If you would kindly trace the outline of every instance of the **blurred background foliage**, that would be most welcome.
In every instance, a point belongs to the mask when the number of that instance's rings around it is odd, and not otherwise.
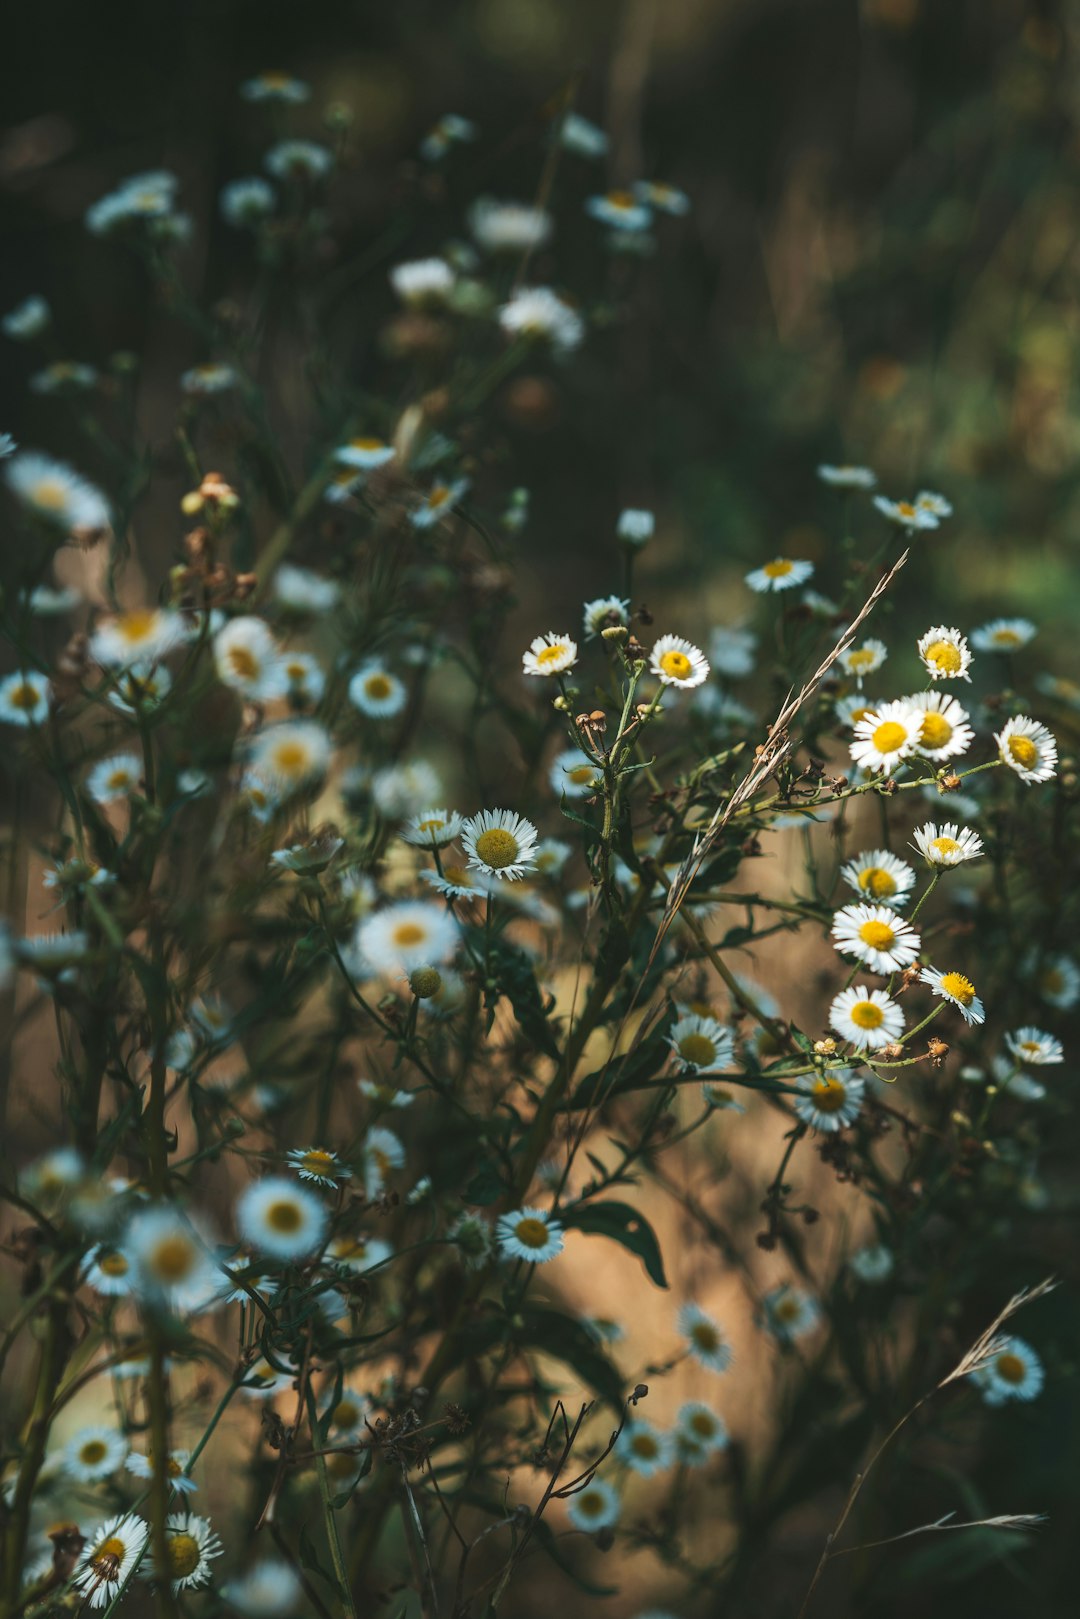
[[[237,98],[244,77],[277,66],[312,83],[312,102],[288,115],[290,131],[325,139],[324,109],[338,101],[353,114],[346,157],[331,193],[332,220],[276,316],[262,359],[274,420],[298,475],[314,453],[306,386],[327,362],[325,331],[360,395],[388,398],[380,315],[393,312],[386,267],[442,246],[477,193],[531,199],[540,185],[545,130],[561,96],[611,132],[611,154],[599,167],[566,153],[555,176],[556,243],[533,262],[532,278],[568,288],[596,315],[588,346],[570,381],[548,366],[504,385],[489,436],[473,445],[480,489],[523,483],[534,492],[516,580],[528,632],[569,620],[582,598],[618,587],[613,522],[623,505],[654,506],[660,524],[638,582],[652,609],[678,608],[677,629],[693,636],[750,610],[741,575],[778,550],[832,562],[814,583],[836,590],[841,506],[814,487],[820,460],[870,463],[888,495],[940,488],[957,507],[951,524],[924,538],[875,630],[897,644],[940,617],[965,629],[999,613],[1029,614],[1040,625],[1039,662],[1067,675],[1079,605],[1074,558],[1080,532],[1080,420],[1075,387],[1080,230],[1077,204],[1080,4],[1058,0],[442,0],[67,4],[22,7],[7,21],[0,162],[6,245],[0,260],[0,308],[41,291],[56,309],[58,355],[107,367],[118,350],[138,357],[138,419],[160,459],[136,520],[138,556],[150,580],[161,579],[176,549],[183,466],[172,440],[181,370],[209,356],[189,330],[154,310],[140,265],[83,229],[84,209],[125,174],[162,165],[177,172],[196,231],[180,259],[185,281],[204,308],[242,299],[250,268],[249,242],[214,225],[220,185],[259,168],[270,116]],[[1076,1366],[1057,1359],[1038,1403],[998,1413],[979,1446],[944,1420],[940,1459],[882,1471],[880,1533],[929,1519],[961,1478],[972,1510],[1049,1511],[1035,1556],[990,1536],[930,1538],[896,1559],[832,1574],[822,1602],[851,1614],[986,1615],[1073,1613],[1080,1483]],[[1075,1343],[1075,1233],[1068,1199],[1038,1228],[1040,1251],[1003,1253],[1000,1289],[965,1299],[957,1342],[991,1318],[1009,1290],[1056,1268],[1073,1283],[1041,1305],[1036,1342]],[[587,194],[643,176],[672,182],[693,199],[688,218],[662,222],[656,255],[629,276],[580,207]],[[792,1613],[840,1494],[802,1515],[744,1587],[744,1613]],[[25,393],[33,357],[5,343],[0,378],[0,425],[101,475],[53,400]],[[433,170],[417,158],[423,134],[448,110],[476,120],[481,138]],[[545,1612],[567,1589],[554,1583],[516,1594],[517,1613]],[[860,1429],[847,1456],[820,1458],[825,1475],[850,1476],[866,1438]]]

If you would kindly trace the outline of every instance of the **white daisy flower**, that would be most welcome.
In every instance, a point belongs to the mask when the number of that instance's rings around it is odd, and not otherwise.
[[[80,1483],[89,1483],[108,1478],[123,1465],[129,1450],[128,1441],[112,1427],[92,1426],[79,1431],[66,1445],[63,1452],[63,1466],[68,1475]]]
[[[866,676],[875,672],[882,667],[887,657],[887,649],[884,643],[874,638],[868,638],[858,647],[851,647],[840,654],[837,660],[848,674],[853,676],[860,689]]]
[[[187,638],[188,632],[181,614],[167,609],[147,608],[119,614],[99,621],[90,636],[89,649],[91,657],[103,667],[128,667],[141,663],[152,664],[180,646]]]
[[[684,216],[689,212],[691,204],[688,195],[680,189],[668,183],[655,181],[635,181],[632,189],[635,195],[650,207],[676,217]]]
[[[264,1558],[255,1564],[242,1576],[225,1584],[220,1592],[224,1600],[248,1619],[289,1619],[303,1606],[304,1595],[300,1577],[290,1563],[278,1558]]]
[[[407,763],[388,766],[376,771],[370,782],[371,797],[380,815],[389,820],[398,820],[417,813],[427,805],[437,802],[441,791],[439,776],[430,764],[423,760],[414,760]]]
[[[213,648],[216,670],[221,681],[249,699],[264,700],[285,695],[287,684],[280,651],[268,627],[262,619],[248,614],[231,619],[214,637]]]
[[[719,626],[712,631],[709,644],[709,659],[713,670],[730,678],[739,678],[752,673],[755,666],[755,653],[759,638],[755,633],[740,626]]]
[[[372,471],[386,464],[395,457],[396,452],[393,446],[375,437],[355,437],[334,451],[334,458],[339,464],[361,471]]]
[[[650,1477],[670,1467],[674,1461],[674,1443],[671,1435],[643,1419],[637,1419],[627,1422],[613,1450],[613,1455],[624,1462],[635,1473],[643,1477]]]
[[[816,1130],[827,1133],[838,1131],[851,1125],[857,1117],[863,1103],[865,1080],[845,1074],[831,1073],[804,1077],[799,1087],[806,1092],[806,1097],[795,1102],[794,1111],[799,1118]]]
[[[596,790],[596,785],[602,778],[602,771],[581,749],[571,748],[562,751],[554,758],[548,772],[549,783],[556,794],[572,799],[586,797]]]
[[[406,705],[407,691],[402,681],[376,661],[370,661],[354,673],[350,680],[348,689],[349,699],[358,710],[371,718],[387,718],[399,714]]]
[[[534,638],[522,659],[524,674],[532,676],[554,676],[572,669],[577,661],[578,651],[577,644],[567,635],[561,635],[556,632],[549,632]]]
[[[314,706],[320,701],[325,689],[325,675],[318,661],[309,653],[289,651],[283,654],[282,667],[288,686],[287,694],[291,702],[298,705]]]
[[[479,197],[471,206],[468,217],[469,228],[478,245],[486,251],[494,253],[521,253],[531,251],[543,245],[550,238],[553,228],[552,216],[543,209],[516,202],[501,202],[489,197]]]
[[[89,795],[97,804],[106,805],[139,792],[143,766],[141,758],[134,754],[118,754],[99,762],[88,775],[85,785]]]
[[[560,144],[567,150],[586,157],[601,157],[608,151],[609,142],[607,134],[599,127],[579,114],[571,112],[556,117],[555,126]]]
[[[338,583],[311,570],[283,562],[278,567],[273,578],[274,595],[282,606],[296,612],[325,613],[333,609],[341,599],[341,588]]]
[[[239,92],[243,99],[253,102],[278,102],[286,104],[302,104],[310,98],[310,87],[304,82],[287,73],[279,71],[265,71],[242,83]]]
[[[673,1436],[678,1461],[687,1465],[701,1465],[713,1454],[727,1447],[730,1435],[723,1420],[707,1403],[690,1401],[683,1404],[678,1410]]]
[[[285,139],[274,145],[265,155],[263,161],[265,168],[273,177],[283,180],[316,180],[324,177],[334,167],[334,155],[327,147],[312,141],[297,139]]]
[[[219,198],[220,212],[227,223],[236,227],[249,228],[258,224],[275,210],[276,199],[273,187],[261,177],[244,177],[228,183],[222,187]]]
[[[534,864],[538,833],[532,823],[508,809],[483,810],[463,823],[462,839],[470,867],[498,879],[517,880]]]
[[[208,1519],[187,1512],[170,1515],[166,1520],[165,1533],[167,1558],[174,1592],[189,1588],[197,1588],[210,1582],[212,1576],[211,1561],[223,1553],[224,1548]]]
[[[930,628],[917,642],[917,652],[924,666],[932,679],[963,679],[970,682],[969,668],[972,660],[972,655],[967,640],[959,630],[942,625],[937,625]]]
[[[461,832],[463,821],[460,815],[445,808],[429,808],[412,817],[399,833],[403,840],[415,846],[424,848],[443,847],[455,840]]]
[[[911,704],[903,701],[892,701],[873,708],[854,723],[855,736],[849,747],[853,762],[862,769],[889,773],[918,746],[924,714]]]
[[[1020,618],[1014,619],[1001,618],[990,621],[971,632],[970,641],[977,651],[1010,654],[1023,648],[1033,639],[1037,632],[1036,626],[1028,620]]]
[[[908,530],[925,530],[936,529],[939,525],[939,517],[928,508],[907,500],[895,501],[879,495],[874,497],[873,503],[876,509],[891,521]]]
[[[239,377],[234,367],[226,364],[207,362],[187,370],[180,376],[180,385],[183,392],[196,396],[208,396],[227,391],[237,385]]]
[[[82,531],[96,533],[109,527],[111,520],[109,505],[101,491],[65,463],[38,452],[21,451],[4,463],[3,479],[18,501],[37,516],[69,532]]]
[[[201,1310],[213,1300],[220,1288],[220,1273],[205,1235],[194,1222],[181,1216],[179,1211],[167,1205],[157,1205],[135,1213],[125,1232],[122,1247],[134,1273],[134,1291],[144,1300],[184,1313]]]
[[[347,1166],[342,1165],[336,1153],[326,1148],[311,1147],[291,1149],[286,1156],[286,1164],[295,1170],[299,1178],[322,1186],[333,1187],[339,1182],[350,1179],[350,1171]]]
[[[460,479],[448,484],[440,482],[434,485],[409,514],[409,521],[417,528],[426,529],[435,525],[447,515],[468,490],[469,484],[468,479]]]
[[[691,689],[703,684],[709,675],[709,664],[703,652],[688,641],[676,635],[669,634],[659,638],[652,647],[649,665],[651,673],[659,679],[663,685],[676,687],[680,689]]]
[[[679,1309],[677,1317],[677,1329],[686,1340],[690,1355],[703,1366],[716,1373],[726,1372],[732,1364],[733,1353],[730,1343],[726,1340],[717,1322],[694,1303],[689,1301]]]
[[[746,575],[745,582],[756,593],[776,593],[796,587],[804,583],[813,575],[814,565],[807,560],[779,557]]]
[[[35,671],[12,673],[0,680],[0,722],[25,728],[43,722],[48,716],[51,688],[49,681],[45,676]]]
[[[1044,1370],[1039,1356],[1027,1342],[1012,1335],[1001,1338],[997,1352],[971,1375],[980,1388],[984,1402],[992,1407],[1016,1401],[1023,1402],[1032,1400],[1040,1393],[1045,1381]]]
[[[650,509],[626,508],[621,513],[616,524],[616,535],[631,544],[639,546],[644,545],[654,534],[656,525],[655,514]]]
[[[444,907],[421,900],[405,900],[387,906],[361,920],[355,932],[355,946],[361,957],[376,974],[409,974],[418,968],[439,964],[452,958],[460,942],[459,929],[453,917]]]
[[[966,1023],[970,1025],[982,1024],[986,1019],[983,1003],[976,993],[974,984],[963,974],[953,971],[943,973],[931,967],[925,967],[920,974],[920,979],[929,986],[935,995],[952,1003],[959,1009]]]
[[[1033,969],[1036,988],[1042,1000],[1057,1009],[1070,1010],[1080,1001],[1080,967],[1069,955],[1057,954],[1048,957]]]
[[[1061,1042],[1051,1035],[1033,1026],[1024,1026],[1005,1036],[1005,1045],[1017,1061],[1036,1066],[1059,1064],[1065,1059]]]
[[[105,1608],[122,1590],[138,1565],[147,1543],[150,1529],[145,1521],[133,1513],[122,1513],[109,1519],[88,1535],[73,1575],[73,1588],[89,1601],[91,1608]]]
[[[906,903],[915,882],[915,871],[910,865],[885,849],[873,849],[857,856],[841,867],[841,877],[856,893],[877,904],[900,910]]]
[[[612,1527],[618,1520],[621,1508],[618,1495],[612,1485],[594,1476],[590,1482],[574,1492],[570,1498],[567,1508],[567,1516],[574,1528],[584,1532],[595,1532]]]
[[[113,688],[106,694],[110,705],[122,713],[134,717],[153,712],[170,692],[172,685],[171,677],[166,666],[141,662],[120,669],[112,676]]]
[[[1052,733],[1042,724],[1026,716],[1016,716],[1008,721],[1000,733],[995,733],[994,740],[998,743],[1001,760],[1026,783],[1035,784],[1051,779],[1056,773],[1057,757],[1057,743]]]
[[[870,468],[853,465],[838,465],[822,464],[817,467],[817,475],[825,484],[836,488],[869,490],[875,487],[877,482],[876,474]]]
[[[549,287],[534,287],[520,289],[498,312],[499,325],[508,335],[547,340],[558,354],[568,354],[581,345],[585,332],[585,324],[580,314]]]
[[[889,973],[905,967],[917,958],[921,945],[920,937],[909,922],[899,917],[886,905],[855,904],[843,907],[834,914],[831,932],[838,951],[859,961],[877,973]]]
[[[99,374],[94,367],[77,361],[55,361],[33,374],[28,381],[31,392],[45,396],[60,393],[70,394],[93,389],[98,381]]]
[[[604,628],[628,624],[630,604],[628,600],[612,595],[585,602],[583,610],[583,626],[585,639],[590,640],[595,638]]]
[[[939,519],[947,518],[953,514],[952,504],[941,494],[925,490],[919,492],[916,497],[915,504],[920,511],[929,513]]]
[[[367,1131],[362,1148],[365,1194],[371,1200],[382,1194],[393,1170],[401,1168],[405,1162],[405,1149],[399,1138],[391,1131],[383,1127],[373,1127]]]
[[[650,208],[638,200],[632,191],[616,190],[603,195],[588,198],[584,207],[589,216],[617,231],[633,234],[645,231],[651,223],[652,215]]]
[[[313,1194],[291,1179],[281,1176],[268,1176],[249,1185],[237,1200],[235,1214],[237,1229],[243,1241],[254,1251],[284,1261],[306,1258],[320,1248],[326,1235],[328,1215],[325,1205]]]
[[[490,1225],[478,1214],[466,1212],[460,1215],[447,1230],[447,1238],[456,1245],[461,1262],[467,1270],[476,1271],[483,1269],[492,1255],[494,1240]]]
[[[904,1029],[904,1016],[901,1008],[884,990],[876,988],[854,987],[841,991],[834,999],[830,1008],[830,1027],[842,1038],[861,1050],[875,1050],[891,1044],[902,1036]]]
[[[844,696],[837,699],[834,706],[834,715],[838,724],[848,727],[853,727],[861,720],[875,711],[875,705],[872,700],[861,694]]]
[[[895,1259],[890,1249],[880,1244],[866,1246],[853,1253],[847,1263],[852,1273],[859,1281],[869,1285],[877,1284],[886,1280],[891,1276],[895,1268]]]
[[[325,776],[332,758],[331,739],[323,727],[313,721],[297,719],[278,723],[257,734],[251,743],[250,764],[253,771],[279,796],[298,791]]]
[[[733,1034],[713,1017],[699,1014],[689,1014],[682,1017],[673,1025],[667,1041],[683,1068],[701,1073],[721,1072],[728,1068],[734,1059],[735,1044]]]
[[[49,326],[52,317],[50,307],[46,300],[38,295],[30,295],[0,319],[0,328],[6,336],[17,341],[28,341],[40,334]]]
[[[392,1255],[392,1247],[385,1241],[359,1233],[351,1235],[340,1235],[331,1239],[326,1256],[329,1262],[359,1274],[382,1264]]]
[[[790,1343],[814,1330],[820,1319],[820,1308],[816,1300],[805,1290],[788,1284],[782,1284],[767,1293],[762,1300],[765,1327],[780,1343]]]
[[[190,1451],[183,1449],[170,1451],[167,1458],[166,1471],[170,1488],[175,1494],[183,1495],[196,1492],[198,1487],[195,1482],[185,1470],[190,1459]],[[154,1457],[133,1450],[127,1457],[126,1468],[133,1476],[148,1480],[154,1477]]]
[[[454,269],[442,258],[430,257],[424,259],[404,262],[392,268],[389,277],[393,290],[402,301],[412,308],[437,307],[448,303],[457,279]]]
[[[495,1236],[500,1251],[505,1257],[525,1260],[531,1263],[544,1263],[550,1261],[562,1251],[564,1244],[562,1224],[546,1211],[531,1207],[524,1207],[500,1217],[496,1225]]]
[[[103,1297],[126,1297],[132,1291],[132,1269],[129,1259],[120,1248],[102,1244],[91,1251],[86,1259],[81,1279]]]
[[[915,846],[930,865],[950,867],[955,866],[967,860],[981,858],[984,852],[981,837],[969,828],[961,828],[955,823],[942,823],[929,822],[914,831]]]
[[[905,697],[904,702],[922,711],[923,716],[916,753],[923,757],[939,763],[965,753],[974,739],[974,731],[969,723],[969,716],[956,699],[940,690],[932,690]]]

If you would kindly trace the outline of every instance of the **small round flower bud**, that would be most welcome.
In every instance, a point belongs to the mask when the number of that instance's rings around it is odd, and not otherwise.
[[[443,981],[440,973],[436,968],[429,966],[415,968],[409,979],[410,988],[417,998],[422,1000],[430,998],[438,993],[442,986]]]
[[[611,643],[624,643],[629,637],[629,631],[627,626],[619,624],[606,627],[601,632],[602,639]]]

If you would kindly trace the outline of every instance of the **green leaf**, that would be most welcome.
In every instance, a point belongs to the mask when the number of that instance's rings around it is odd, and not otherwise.
[[[609,1098],[639,1087],[656,1073],[666,1058],[669,1049],[665,1041],[658,1039],[647,1039],[633,1051],[611,1061],[604,1067],[584,1077],[579,1083],[568,1105],[573,1108],[595,1105],[599,1097]]]
[[[631,1205],[612,1200],[583,1205],[563,1215],[563,1223],[567,1228],[604,1236],[626,1248],[640,1258],[649,1277],[660,1288],[668,1288],[659,1242],[649,1222]]]
[[[519,1026],[535,1047],[556,1060],[560,1055],[560,1048],[553,1028],[548,1019],[532,965],[524,951],[500,940],[496,953],[496,971],[501,988],[510,1001]]]
[[[450,1366],[478,1357],[511,1342],[527,1348],[537,1349],[571,1367],[585,1384],[601,1396],[621,1415],[625,1396],[624,1380],[582,1321],[551,1308],[526,1303],[513,1323],[503,1314],[487,1313],[476,1317],[457,1335],[451,1351]]]
[[[496,1202],[510,1189],[500,1174],[497,1162],[491,1158],[487,1158],[482,1161],[464,1193],[464,1203],[484,1207]]]

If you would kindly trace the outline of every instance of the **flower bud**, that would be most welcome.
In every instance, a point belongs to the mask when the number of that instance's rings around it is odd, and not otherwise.
[[[430,965],[414,969],[409,978],[409,983],[413,993],[419,1000],[425,1000],[437,995],[442,987],[443,980],[438,970]]]

